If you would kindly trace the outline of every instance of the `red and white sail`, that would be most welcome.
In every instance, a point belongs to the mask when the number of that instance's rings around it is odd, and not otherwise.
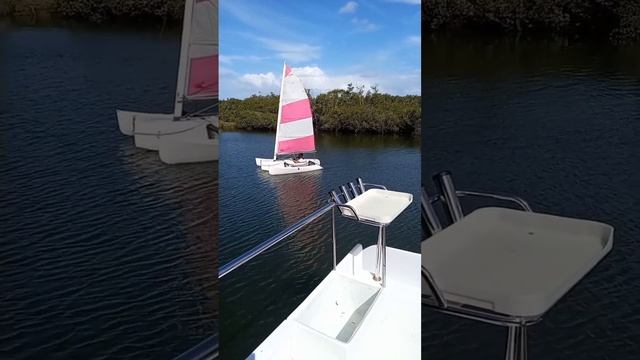
[[[185,5],[185,14],[183,22],[183,29],[176,101],[175,115],[180,116],[182,112],[182,102],[192,100],[205,100],[218,98],[218,0],[186,0]]]
[[[295,75],[290,67],[285,64],[283,71],[283,76],[281,88],[276,139],[275,155],[281,155],[297,153],[306,153],[315,151],[315,144],[312,113],[310,100],[306,92],[303,84],[300,78]]]

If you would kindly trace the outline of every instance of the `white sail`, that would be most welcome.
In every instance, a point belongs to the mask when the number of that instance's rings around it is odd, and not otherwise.
[[[218,0],[186,0],[185,9],[178,80],[174,116],[181,116],[183,102],[191,100],[205,100],[218,98]]]
[[[315,151],[315,144],[312,113],[310,100],[306,92],[303,84],[300,78],[295,75],[290,67],[284,64],[279,106],[278,118],[274,156],[297,153],[306,153]]]

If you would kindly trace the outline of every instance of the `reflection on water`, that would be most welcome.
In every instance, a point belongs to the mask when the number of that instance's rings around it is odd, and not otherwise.
[[[640,236],[640,223],[636,216],[640,199],[640,165],[636,155],[640,150],[640,61],[640,46],[617,48],[604,44],[576,44],[566,41],[514,41],[490,39],[438,38],[425,40],[427,52],[423,82],[423,177],[428,180],[435,172],[445,169],[451,170],[459,188],[491,191],[519,195],[528,200],[536,211],[597,220],[612,224],[616,230],[613,250],[605,260],[537,325],[530,329],[530,357],[540,359],[635,359],[640,350],[637,340],[640,336],[639,304],[633,300],[640,294],[640,265],[637,240]],[[506,331],[501,328],[448,317],[423,310],[423,354],[432,359],[503,358]]]
[[[270,176],[255,166],[254,157],[269,156],[273,149],[273,133],[226,132],[221,135],[220,222],[220,262],[224,264],[327,203],[328,191],[359,176],[366,181],[388,185],[391,189],[419,194],[419,148],[416,139],[322,134],[317,135],[318,151],[316,155],[321,161],[324,169],[318,172],[285,176]],[[244,358],[270,334],[320,282],[332,269],[331,215],[327,214],[288,239],[229,274],[221,282],[221,351],[224,358]],[[388,245],[417,252],[420,238],[419,207],[415,203],[388,228]],[[337,218],[338,258],[340,259],[359,242],[367,246],[375,244],[377,236],[375,228]]]
[[[170,359],[186,350],[214,332],[218,313],[216,261],[217,169],[213,164],[166,166],[159,161],[157,153],[134,148],[131,139],[119,134],[114,111],[119,106],[151,111],[168,111],[173,103],[178,45],[177,35],[166,39],[150,33],[83,31],[49,28],[11,28],[0,35],[3,52],[0,72],[5,96],[0,103],[0,134],[2,150],[0,158],[0,267],[2,274],[0,285],[0,359],[44,358],[57,359]]]

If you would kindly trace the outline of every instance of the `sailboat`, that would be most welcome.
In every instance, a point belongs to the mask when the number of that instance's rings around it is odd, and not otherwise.
[[[294,74],[291,68],[285,63],[283,67],[276,132],[273,158],[256,158],[256,165],[269,172],[270,175],[278,175],[300,173],[321,170],[320,161],[316,159],[303,159],[302,154],[315,152],[315,142],[311,104],[301,79]]]
[[[217,106],[218,92],[218,0],[186,0],[183,24],[179,67],[174,112],[170,114],[145,113],[119,110],[116,111],[120,131],[125,135],[133,136],[137,147],[158,152],[161,160],[166,163],[171,164],[213,161],[218,159],[218,132],[219,120],[212,110]],[[201,109],[188,113],[184,111],[185,105]]]

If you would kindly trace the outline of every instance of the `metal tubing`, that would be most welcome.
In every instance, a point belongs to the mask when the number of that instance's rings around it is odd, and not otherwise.
[[[337,204],[342,204],[345,202],[341,201],[339,195],[333,190],[329,192],[329,193],[331,200]]]
[[[508,327],[508,331],[507,346],[505,358],[507,360],[527,360],[527,327],[523,324],[519,325],[511,326]]]
[[[456,191],[457,195],[461,197],[464,196],[471,196],[489,198],[498,200],[509,201],[514,203],[519,206],[525,211],[532,212],[532,208],[530,206],[526,201],[521,198],[517,197],[500,195],[480,192],[470,191]]]
[[[451,173],[447,171],[443,171],[434,176],[434,180],[438,186],[441,196],[442,202],[451,223],[455,223],[464,217],[461,205],[458,198],[452,178]]]
[[[354,198],[358,197],[360,194],[357,192],[355,184],[352,182],[350,182],[349,185],[350,188]]]
[[[332,209],[337,205],[333,203],[330,203],[317,210],[275,235],[246,252],[223,266],[219,270],[219,278],[221,278],[258,255],[289,236],[293,234],[303,227],[307,225],[323,215]]]
[[[422,190],[421,202],[422,208],[422,215],[424,220],[427,225],[430,235],[433,235],[441,231],[442,231],[442,226],[436,213],[429,199],[428,194],[424,188]]]
[[[374,281],[380,281],[383,288],[386,286],[386,226],[380,225],[379,227],[377,249],[376,268],[374,276]]]
[[[341,185],[340,188],[341,192],[346,200],[346,202],[350,201],[351,199],[351,198],[345,186],[343,185]]]
[[[364,193],[366,191],[365,188],[362,178],[358,177],[357,179],[356,177],[356,181],[361,191],[361,193]]]
[[[367,183],[363,183],[363,186],[365,186],[379,188],[384,190],[388,190],[385,186],[377,184]]]
[[[517,326],[509,326],[508,329],[507,345],[506,349],[505,360],[516,360],[516,354],[517,332]]]
[[[383,227],[381,224],[379,227],[378,235],[376,259],[376,264],[374,278],[375,281],[381,281],[382,279],[381,275],[382,259],[382,254],[381,249],[382,241]]]
[[[434,296],[437,304],[440,308],[446,309],[448,305],[447,301],[432,275],[425,266],[421,266],[421,272],[423,280],[426,282]]]
[[[333,207],[332,210],[332,233],[333,253],[333,269],[335,272],[337,265],[337,261],[336,246],[337,248],[336,241],[336,236],[335,215],[335,207]]]
[[[381,273],[382,281],[382,288],[386,287],[386,226],[382,226],[382,243],[381,247],[382,255],[382,269]]]
[[[175,358],[174,360],[208,360],[217,359],[219,354],[218,336],[213,335],[203,341],[184,353]]]

